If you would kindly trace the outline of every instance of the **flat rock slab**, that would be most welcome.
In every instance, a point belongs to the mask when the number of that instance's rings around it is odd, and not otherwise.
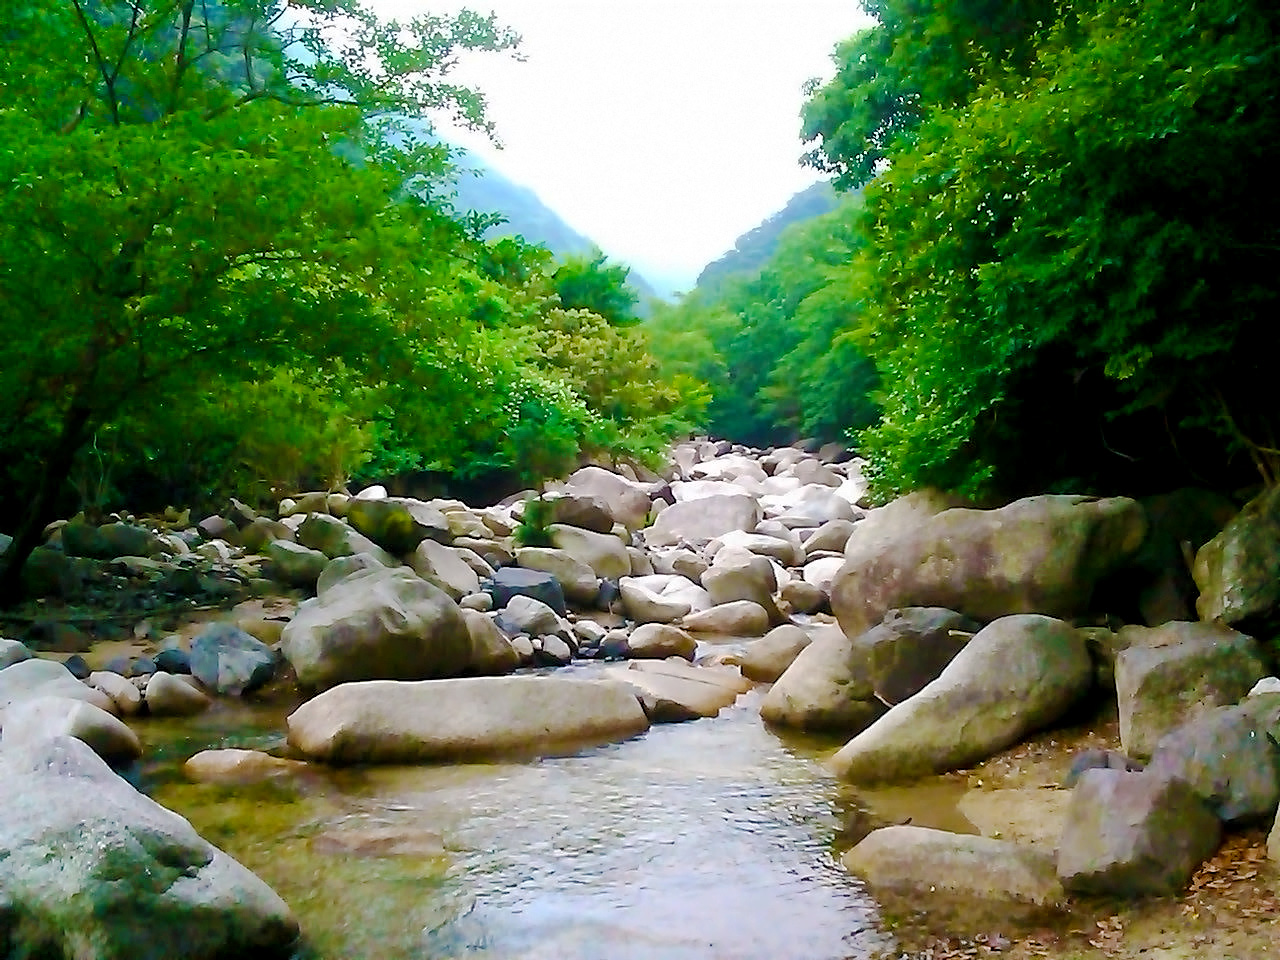
[[[724,708],[734,703],[739,695],[750,689],[752,685],[731,668],[701,667],[674,660],[638,660],[611,670],[610,676],[630,684],[653,700],[650,715],[651,722],[675,722],[702,717],[714,717]]]
[[[1072,793],[1066,789],[1029,788],[971,789],[960,797],[957,807],[960,813],[985,836],[1031,846],[1049,853],[1056,851]]]
[[[302,705],[287,719],[289,743],[304,757],[335,763],[403,763],[558,750],[573,742],[604,742],[625,739],[644,731],[650,725],[632,688],[620,682],[551,677],[485,677],[423,681],[367,681],[339,685]]]
[[[864,878],[873,890],[904,894],[939,895],[987,901],[1014,902],[1039,906],[1055,905],[1066,900],[1049,854],[1007,841],[913,826],[892,826],[875,830],[841,858],[847,870]]]

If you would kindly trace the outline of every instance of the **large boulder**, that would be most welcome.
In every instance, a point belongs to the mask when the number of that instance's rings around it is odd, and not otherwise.
[[[761,716],[766,722],[779,726],[851,736],[865,729],[885,712],[886,707],[875,698],[869,675],[865,649],[847,637],[838,626],[828,625],[813,631],[813,641],[802,650],[769,690],[761,705]]]
[[[830,762],[839,777],[860,783],[901,780],[958,769],[983,759],[1058,719],[1089,690],[1092,683],[1092,662],[1084,640],[1069,624],[1046,616],[1026,614],[998,619],[976,635],[936,679],[914,696],[896,706],[843,747]]]
[[[330,559],[324,553],[289,540],[277,539],[266,544],[266,554],[271,562],[275,578],[288,585],[309,588],[313,588]]]
[[[242,695],[253,691],[269,683],[275,674],[278,662],[276,655],[271,647],[230,623],[218,623],[205,628],[192,642],[190,657],[191,673],[208,689],[223,694]]]
[[[410,570],[373,568],[336,582],[316,598],[304,602],[281,635],[284,654],[294,668],[300,687],[322,690],[349,681],[371,679],[425,679],[456,676],[469,666],[472,640],[458,607],[448,595]]]
[[[95,526],[81,522],[72,522],[62,527],[61,538],[64,551],[71,556],[99,559],[111,559],[124,556],[154,557],[171,552],[153,532],[137,525],[121,522],[116,522]]]
[[[520,657],[510,642],[491,617],[480,611],[462,609],[462,614],[472,641],[472,652],[470,660],[470,672],[480,675],[502,675],[511,672],[520,666]]]
[[[1073,792],[1058,853],[1057,870],[1064,887],[1071,892],[1130,897],[1173,894],[1182,889],[1198,865],[1216,850],[1221,836],[1221,823],[1190,786],[1178,779],[1149,773],[1093,768],[1084,772]]]
[[[1265,694],[1248,698],[1239,705],[1214,708],[1194,717],[1159,740],[1147,770],[1186,782],[1223,822],[1258,821],[1272,816],[1280,802],[1280,749],[1273,738],[1280,733],[1280,694]]]
[[[550,505],[552,523],[562,524],[600,533],[607,534],[611,532],[616,520],[606,501],[598,497],[564,493],[552,496],[545,498]]]
[[[375,681],[342,684],[301,705],[287,720],[289,744],[303,756],[332,763],[395,763],[461,759],[517,752],[539,753],[557,750],[574,741],[600,742],[624,739],[644,731],[649,724],[631,687],[617,682],[550,677],[528,676],[471,678],[413,682]]]
[[[644,532],[646,544],[651,547],[674,545],[682,542],[705,544],[733,530],[752,531],[761,520],[761,511],[756,498],[745,493],[713,496],[673,504],[661,512],[653,525]]]
[[[1159,738],[1200,713],[1216,707],[1234,704],[1244,697],[1258,680],[1268,675],[1263,652],[1254,639],[1218,624],[1173,621],[1154,628],[1130,626],[1120,630],[1115,672],[1121,741],[1126,754],[1144,760],[1152,755]]]
[[[1023,499],[996,510],[956,508],[937,514],[891,540],[860,543],[857,527],[846,547],[846,562],[832,587],[832,608],[847,634],[858,635],[881,621],[888,609],[906,606],[943,606],[985,622],[1010,614],[1036,613],[1065,618],[1088,612],[1096,583],[1117,569],[1141,546],[1146,529],[1145,516],[1137,502],[1124,498],[1093,500],[1082,497],[1049,495]]]
[[[623,540],[609,533],[602,533],[562,524],[552,524],[548,529],[554,546],[591,568],[599,578],[617,579],[631,574],[631,560]]]
[[[1043,906],[1059,905],[1066,897],[1057,877],[1052,857],[1046,852],[1004,840],[907,825],[875,829],[841,858],[846,869],[866,880],[872,891],[914,897],[940,895],[952,899]]]
[[[646,525],[651,506],[650,494],[642,485],[597,466],[586,466],[573,473],[564,483],[564,492],[571,495],[594,498],[607,504],[612,515],[629,529],[638,530]]]
[[[1193,572],[1200,593],[1195,607],[1201,619],[1233,624],[1257,620],[1274,623],[1280,613],[1280,484],[1269,488],[1252,500],[1220,532],[1196,553]]]
[[[259,878],[196,834],[187,821],[146,798],[113,772],[87,745],[66,736],[0,749],[0,905],[6,957],[78,957],[96,960],[230,960],[237,957],[288,958],[300,931],[286,904]]]
[[[858,642],[866,651],[868,670],[875,696],[888,706],[893,706],[913,696],[938,677],[980,627],[977,623],[953,611],[935,607],[909,607],[889,611],[882,622],[862,636]]]
[[[445,514],[430,504],[410,498],[369,499],[358,497],[348,503],[346,521],[359,532],[393,554],[404,555],[413,551],[426,538],[447,544],[453,540],[449,522]]]

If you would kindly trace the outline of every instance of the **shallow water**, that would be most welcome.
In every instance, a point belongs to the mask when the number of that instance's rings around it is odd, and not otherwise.
[[[308,938],[307,956],[327,958],[471,958],[489,960],[670,958],[674,960],[839,960],[868,957],[890,943],[878,930],[875,905],[837,863],[834,852],[851,802],[817,761],[825,753],[812,744],[779,739],[758,720],[760,692],[752,692],[715,719],[655,727],[640,738],[567,756],[520,762],[324,771],[291,786],[233,788],[186,784],[175,774],[178,763],[197,750],[212,745],[271,747],[280,743],[285,709],[227,710],[178,723],[140,725],[155,763],[148,772],[155,798],[191,819],[200,831],[267,880],[293,907]],[[442,855],[358,856],[315,841],[321,835],[372,829],[443,838]]]

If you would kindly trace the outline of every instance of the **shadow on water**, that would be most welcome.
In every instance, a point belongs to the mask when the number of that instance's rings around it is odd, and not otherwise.
[[[247,787],[188,784],[179,773],[183,759],[208,746],[246,746],[270,750],[281,747],[287,704],[215,711],[193,721],[139,723],[150,761],[143,776],[157,800],[187,817],[200,832],[264,878],[293,907],[307,936],[306,959],[626,960],[631,957],[682,960],[840,960],[869,957],[891,945],[879,929],[875,905],[839,865],[832,848],[843,827],[848,800],[818,762],[831,746],[800,739],[785,742],[760,724],[758,691],[711,720],[659,727],[627,742],[534,761],[328,770],[297,780]],[[423,835],[441,838],[438,849],[412,842]],[[388,836],[411,842],[386,846]]]

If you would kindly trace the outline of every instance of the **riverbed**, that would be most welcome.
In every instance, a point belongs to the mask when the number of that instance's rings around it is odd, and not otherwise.
[[[288,705],[244,706],[224,702],[202,718],[138,724],[152,760],[144,772],[144,787],[272,885],[293,907],[307,937],[304,958],[626,960],[634,957],[679,960],[865,960],[890,947],[871,897],[836,861],[851,815],[849,794],[820,765],[833,745],[778,736],[759,721],[760,691],[752,691],[714,719],[654,727],[638,738],[565,756],[454,765],[336,770],[321,769],[284,783],[232,787],[188,784],[178,771],[183,759],[200,749],[219,746],[280,747]]]

